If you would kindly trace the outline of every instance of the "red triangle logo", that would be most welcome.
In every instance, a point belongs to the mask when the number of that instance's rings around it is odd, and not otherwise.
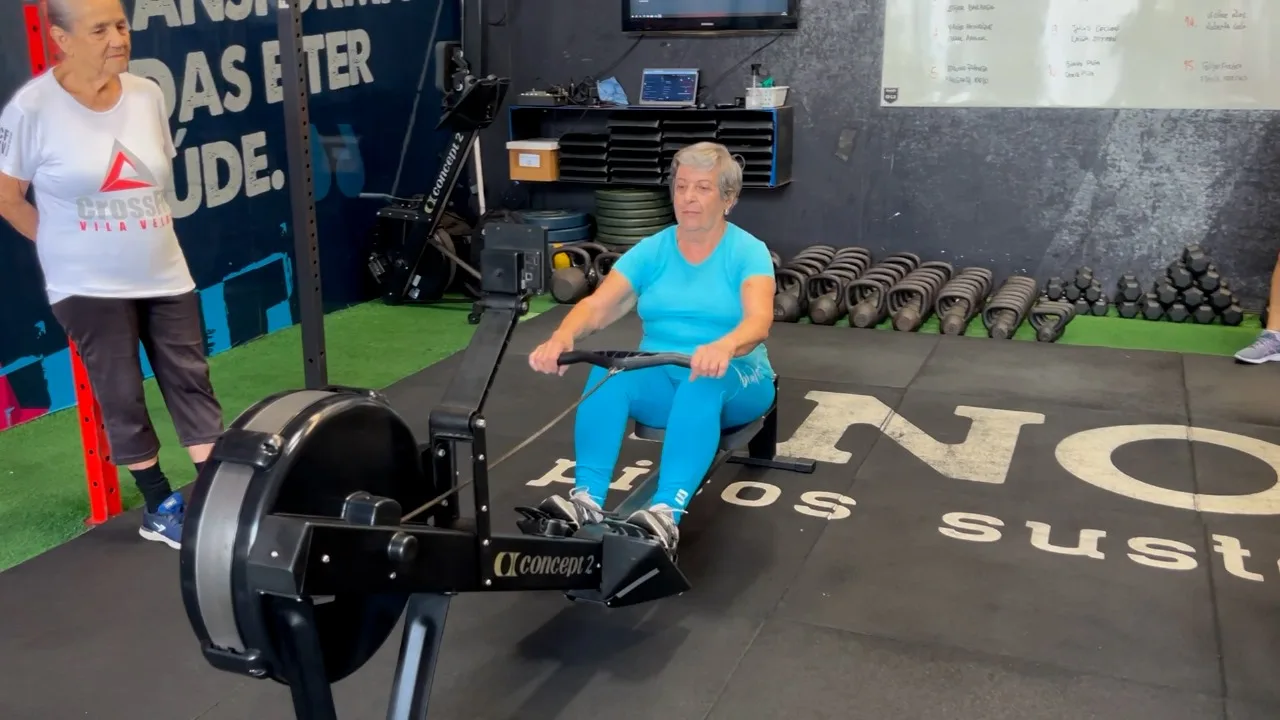
[[[154,187],[159,185],[154,176],[138,157],[117,140],[112,150],[112,160],[109,166],[106,177],[99,192],[111,192],[132,190]],[[127,178],[124,174],[126,167],[130,172]]]
[[[111,164],[107,175],[99,192],[112,192],[153,187],[152,183],[148,182],[140,177],[121,177],[126,166],[137,175],[138,169],[130,158],[122,151],[117,151]]]

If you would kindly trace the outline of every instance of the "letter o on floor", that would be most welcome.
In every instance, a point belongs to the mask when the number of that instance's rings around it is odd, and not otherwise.
[[[1077,433],[1064,439],[1056,448],[1056,458],[1063,468],[1081,480],[1100,488],[1132,499],[1176,508],[1231,515],[1280,515],[1280,446],[1234,433],[1180,425],[1130,425],[1098,428]],[[1111,460],[1113,453],[1122,446],[1143,440],[1184,440],[1210,443],[1239,451],[1256,458],[1270,466],[1276,474],[1276,482],[1267,490],[1245,495],[1220,495],[1189,493],[1155,486],[1131,476],[1119,469]]]
[[[723,501],[733,504],[748,507],[763,507],[773,504],[781,496],[781,489],[774,485],[750,481],[739,481],[726,486],[721,495]],[[749,499],[741,497],[742,492],[748,488],[757,489],[762,492],[761,498]]]

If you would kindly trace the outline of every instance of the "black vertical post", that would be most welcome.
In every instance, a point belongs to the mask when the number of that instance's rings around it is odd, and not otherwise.
[[[314,197],[309,118],[309,94],[306,57],[303,41],[302,16],[299,0],[277,0],[277,26],[282,76],[283,102],[292,223],[295,245],[295,274],[298,293],[304,364],[304,378],[307,389],[316,389],[328,384],[325,350],[324,317]]]

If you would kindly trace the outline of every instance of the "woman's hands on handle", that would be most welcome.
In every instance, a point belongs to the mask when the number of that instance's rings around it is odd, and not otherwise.
[[[612,272],[605,276],[603,283],[590,295],[575,304],[556,331],[530,355],[529,362],[531,368],[538,372],[563,375],[569,366],[560,366],[557,361],[562,353],[574,350],[574,341],[606,327],[630,311],[637,299],[629,281],[620,273]]]
[[[540,373],[563,375],[568,369],[569,365],[559,365],[558,361],[562,353],[570,351],[574,349],[573,335],[566,335],[556,332],[549,339],[537,347],[529,357],[529,364],[532,369]]]
[[[697,347],[692,357],[690,380],[694,380],[699,377],[720,378],[725,374],[734,355],[734,348],[722,342],[715,342]]]

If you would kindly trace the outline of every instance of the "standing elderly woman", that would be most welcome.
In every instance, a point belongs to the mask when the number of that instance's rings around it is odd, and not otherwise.
[[[145,538],[180,547],[184,513],[182,497],[173,491],[158,462],[159,443],[146,409],[138,345],[144,346],[180,438],[199,472],[223,426],[222,413],[211,386],[194,283],[175,233],[166,193],[171,186],[174,149],[162,91],[154,82],[128,73],[130,45],[128,21],[120,0],[48,0],[51,33],[65,59],[18,90],[0,115],[0,215],[19,233],[34,243],[54,316],[79,349],[101,409],[114,462],[129,468],[147,504],[139,533]],[[26,200],[28,186],[34,186],[35,206]]]
[[[724,146],[706,141],[683,148],[673,159],[672,196],[678,224],[644,239],[620,257],[597,291],[574,306],[551,337],[531,354],[529,362],[535,370],[547,373],[564,372],[556,363],[561,353],[572,350],[576,341],[610,325],[636,307],[644,328],[640,350],[692,354],[692,371],[666,366],[630,371],[612,378],[579,405],[575,427],[576,486],[567,497],[550,497],[539,507],[575,527],[600,521],[629,417],[649,426],[666,428],[658,489],[649,508],[637,511],[627,521],[645,529],[670,549],[678,542],[677,524],[716,455],[721,428],[747,423],[765,413],[774,399],[773,373],[764,344],[773,322],[774,266],[766,244],[726,219],[741,194],[742,170]],[[605,377],[605,370],[595,367],[587,384],[592,388]]]

